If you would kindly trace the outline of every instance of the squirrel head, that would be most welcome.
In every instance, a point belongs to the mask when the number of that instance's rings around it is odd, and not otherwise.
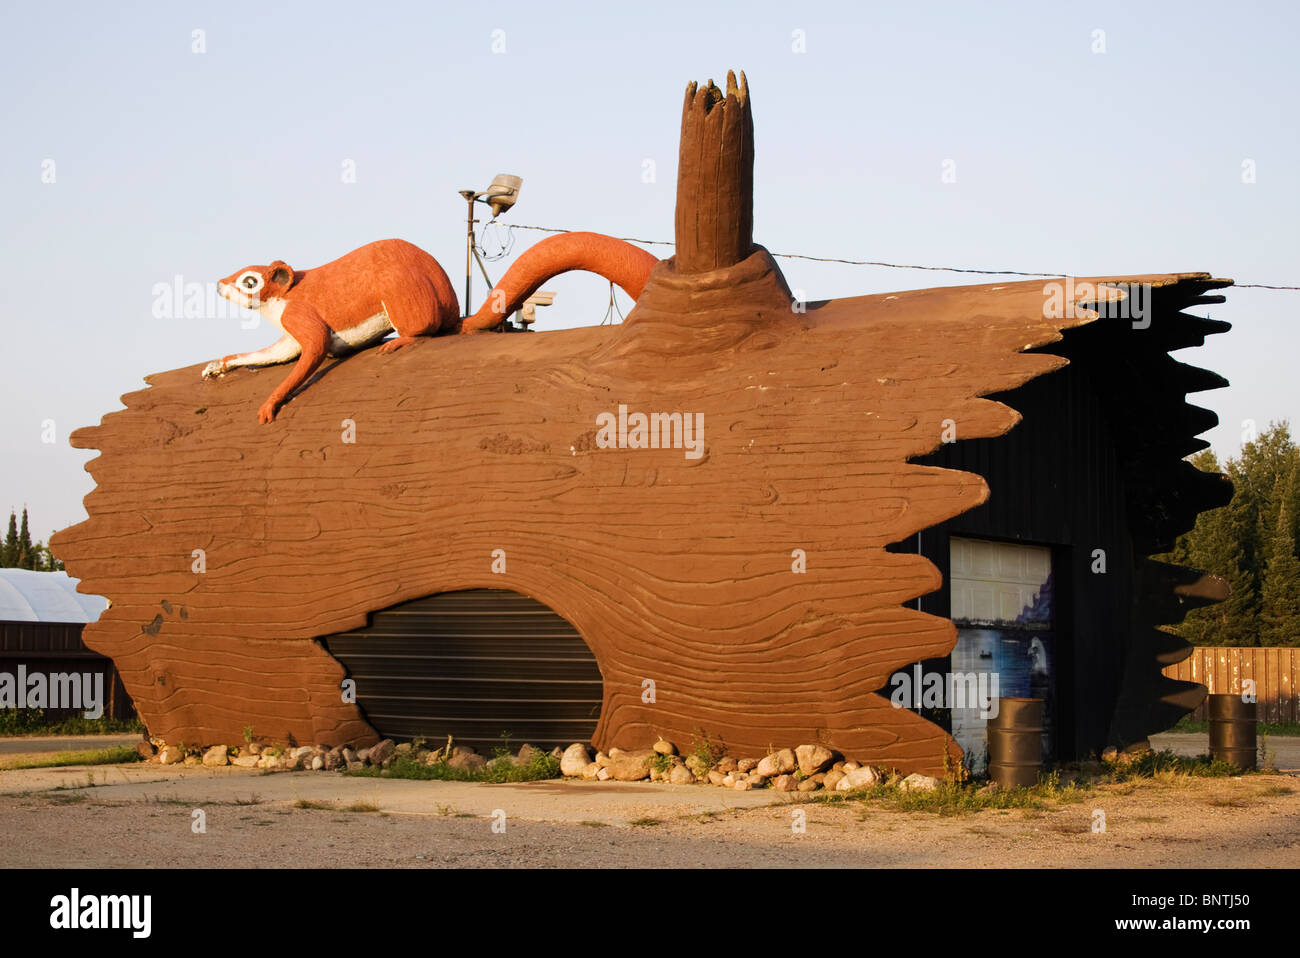
[[[248,266],[219,281],[218,290],[223,297],[245,308],[256,309],[265,302],[283,297],[295,282],[295,272],[283,261],[277,260],[266,266]]]

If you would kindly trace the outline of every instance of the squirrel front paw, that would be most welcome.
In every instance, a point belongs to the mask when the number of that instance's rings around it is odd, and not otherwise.
[[[227,370],[223,360],[216,360],[209,363],[202,372],[202,378],[210,378],[223,375]]]

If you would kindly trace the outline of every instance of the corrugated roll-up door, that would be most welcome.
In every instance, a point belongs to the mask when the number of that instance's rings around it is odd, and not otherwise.
[[[541,603],[512,591],[482,589],[438,594],[374,613],[367,628],[322,638],[322,643],[356,682],[357,702],[379,734],[399,740],[423,737],[434,745],[448,736],[489,756],[507,734],[514,749],[525,742],[546,749],[591,740],[602,703],[602,678],[592,652],[571,624]]]

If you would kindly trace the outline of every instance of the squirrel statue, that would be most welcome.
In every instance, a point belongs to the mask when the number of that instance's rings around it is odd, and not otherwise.
[[[295,270],[279,259],[266,266],[248,266],[219,281],[218,293],[239,306],[255,310],[284,332],[278,341],[262,350],[226,356],[205,366],[203,378],[217,377],[235,368],[298,362],[258,411],[259,422],[272,423],[280,405],[309,378],[329,355],[340,356],[372,346],[394,330],[398,337],[383,342],[378,351],[388,353],[416,342],[420,337],[488,331],[497,327],[548,280],[569,270],[590,270],[619,285],[633,300],[639,297],[657,259],[651,254],[624,241],[601,234],[578,232],[562,234],[540,241],[520,256],[473,316],[461,318],[457,297],[445,271],[433,256],[407,241],[392,239],[375,241],[315,269]]]

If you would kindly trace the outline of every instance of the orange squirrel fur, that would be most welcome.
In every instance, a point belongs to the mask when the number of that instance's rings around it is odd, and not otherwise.
[[[475,333],[494,329],[547,281],[560,273],[576,269],[594,271],[620,286],[633,300],[639,297],[657,258],[623,241],[595,233],[565,233],[543,240],[527,250],[503,277],[474,316],[461,320],[457,297],[444,270],[431,255],[405,240],[390,239],[369,243],[323,266],[298,272],[279,259],[266,266],[250,266],[231,274],[217,284],[221,295],[243,307],[257,310],[285,333],[274,345],[253,352],[226,356],[203,369],[203,377],[219,376],[236,367],[298,362],[259,410],[259,422],[271,423],[279,406],[314,373],[328,355],[341,355],[373,345],[393,330],[399,335],[379,346],[384,354],[416,342],[418,338],[454,333]]]

